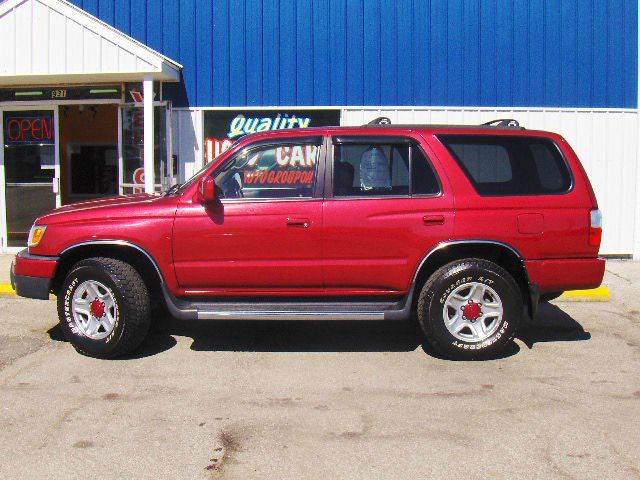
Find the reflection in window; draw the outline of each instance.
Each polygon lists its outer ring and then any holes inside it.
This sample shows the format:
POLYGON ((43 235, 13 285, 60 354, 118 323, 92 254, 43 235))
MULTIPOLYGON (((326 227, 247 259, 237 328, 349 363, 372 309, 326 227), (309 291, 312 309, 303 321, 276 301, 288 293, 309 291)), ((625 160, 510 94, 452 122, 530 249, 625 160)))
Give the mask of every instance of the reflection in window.
POLYGON ((408 196, 412 194, 427 194, 431 195, 439 193, 439 182, 427 158, 417 146, 405 144, 339 144, 334 147, 334 195, 338 197, 343 196, 408 196))
POLYGON ((258 149, 246 150, 238 154, 215 172, 215 181, 221 198, 231 199, 244 198, 256 199, 267 198, 297 198, 312 197, 316 177, 318 158, 320 146, 312 144, 301 145, 289 144, 291 145, 269 146, 258 149))

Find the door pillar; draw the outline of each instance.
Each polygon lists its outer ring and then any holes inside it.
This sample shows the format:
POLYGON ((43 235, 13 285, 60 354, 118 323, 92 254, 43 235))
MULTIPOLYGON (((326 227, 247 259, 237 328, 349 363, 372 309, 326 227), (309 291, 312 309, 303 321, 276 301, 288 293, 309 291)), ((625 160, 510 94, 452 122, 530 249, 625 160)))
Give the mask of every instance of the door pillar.
POLYGON ((153 76, 146 74, 143 80, 143 105, 144 127, 144 177, 145 193, 153 193, 155 184, 154 171, 154 124, 153 93, 153 76))

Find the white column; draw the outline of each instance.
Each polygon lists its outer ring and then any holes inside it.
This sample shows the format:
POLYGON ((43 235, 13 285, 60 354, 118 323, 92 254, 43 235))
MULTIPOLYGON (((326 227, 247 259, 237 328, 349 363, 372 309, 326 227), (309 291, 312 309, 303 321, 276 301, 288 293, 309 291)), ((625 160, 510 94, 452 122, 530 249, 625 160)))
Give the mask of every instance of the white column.
MULTIPOLYGON (((635 210, 634 246, 633 253, 633 260, 640 260, 640 77, 638 77, 638 86, 637 93, 638 101, 636 117, 638 137, 636 139, 636 147, 637 151, 636 156, 636 183, 635 181, 636 195, 635 204, 633 207, 635 210)), ((638 26, 640 29, 640 14, 638 17, 638 26)), ((638 47, 640 50, 640 35, 638 38, 638 47)), ((638 62, 638 72, 640 75, 640 62, 638 62)))
MULTIPOLYGON (((634 247, 633 254, 633 260, 640 260, 640 108, 636 114, 637 129, 638 135, 636 139, 636 149, 637 149, 635 161, 636 177, 635 187, 636 191, 635 200, 635 204, 631 206, 635 211, 634 247)), ((640 85, 638 90, 640 93, 640 85)))
POLYGON ((145 74, 143 82, 144 138, 144 165, 145 193, 153 193, 155 181, 154 174, 154 123, 153 100, 153 77, 145 74))

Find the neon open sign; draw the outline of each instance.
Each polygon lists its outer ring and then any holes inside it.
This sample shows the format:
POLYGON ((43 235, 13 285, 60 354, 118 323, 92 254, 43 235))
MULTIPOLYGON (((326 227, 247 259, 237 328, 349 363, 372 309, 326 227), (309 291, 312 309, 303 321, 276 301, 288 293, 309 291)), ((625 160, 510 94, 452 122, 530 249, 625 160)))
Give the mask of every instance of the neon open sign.
POLYGON ((55 144, 55 139, 53 125, 53 113, 25 114, 21 114, 5 113, 4 133, 5 139, 5 144, 55 144))

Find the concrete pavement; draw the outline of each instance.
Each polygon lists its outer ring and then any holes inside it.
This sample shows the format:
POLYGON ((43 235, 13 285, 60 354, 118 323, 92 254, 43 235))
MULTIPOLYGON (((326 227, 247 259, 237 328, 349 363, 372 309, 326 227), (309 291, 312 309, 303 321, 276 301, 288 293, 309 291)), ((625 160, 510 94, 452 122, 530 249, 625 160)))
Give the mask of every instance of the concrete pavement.
POLYGON ((9 273, 11 264, 15 255, 7 254, 0 254, 0 285, 4 284, 8 284, 10 281, 10 275, 9 273))
POLYGON ((640 262, 609 262, 606 280, 612 290, 610 303, 557 303, 543 307, 535 321, 524 328, 514 346, 503 359, 484 362, 449 362, 422 350, 420 333, 411 324, 274 322, 268 323, 185 323, 165 319, 139 353, 124 360, 100 361, 79 356, 63 339, 57 326, 54 301, 33 301, 11 296, 0 297, 0 478, 211 478, 352 479, 458 478, 479 479, 545 478, 616 479, 640 478, 640 434, 637 427, 640 410, 640 262))

